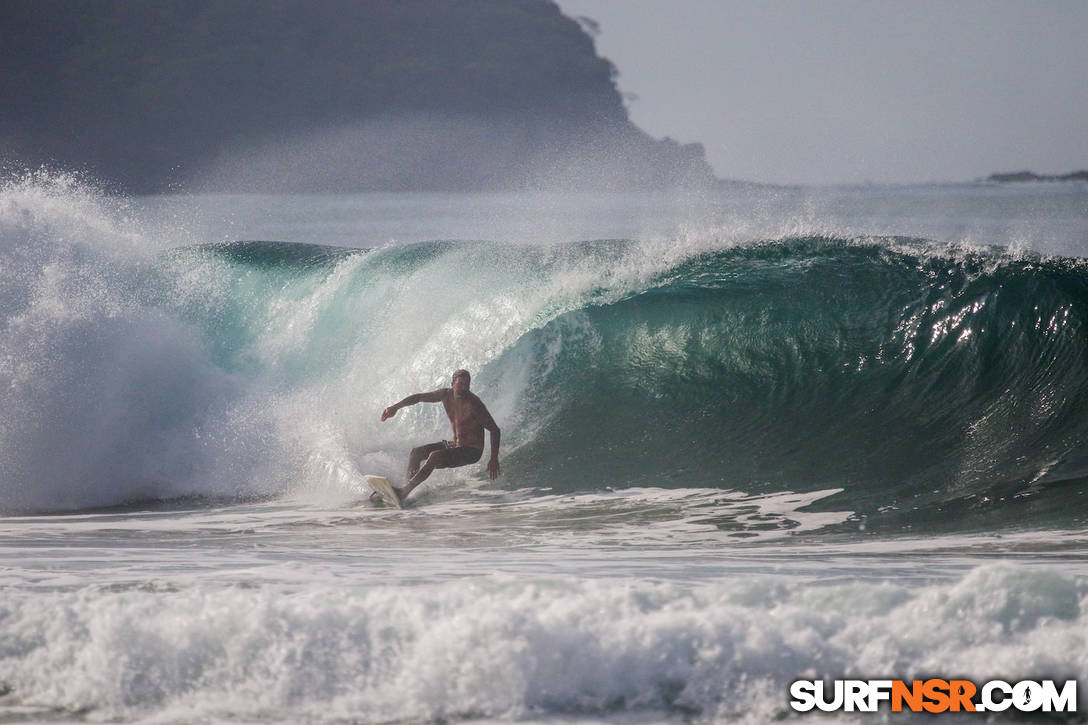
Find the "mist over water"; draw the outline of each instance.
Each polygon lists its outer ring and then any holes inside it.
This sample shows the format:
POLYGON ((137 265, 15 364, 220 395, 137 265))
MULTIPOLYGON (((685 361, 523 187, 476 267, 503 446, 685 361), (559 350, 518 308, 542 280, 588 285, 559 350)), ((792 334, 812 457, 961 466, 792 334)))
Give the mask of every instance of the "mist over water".
POLYGON ((242 196, 115 198, 68 176, 47 173, 8 181, 0 192, 0 538, 8 596, 0 604, 0 712, 13 721, 353 720, 764 722, 786 714, 788 682, 801 676, 1077 677, 1085 668, 1085 543, 1088 280, 1084 191, 1077 186, 786 190, 735 189, 706 194, 242 196), (414 406, 381 424, 380 409, 410 393, 438 388, 461 366, 503 429, 503 477, 492 483, 479 466, 435 473, 403 513, 370 506, 360 472, 401 479, 409 447, 450 435, 440 406, 414 406))
POLYGON ((269 240, 315 243, 357 248, 439 240, 482 240, 512 244, 557 244, 599 239, 666 240, 671 246, 714 247, 790 237, 821 236, 844 238, 875 236, 915 238, 970 247, 989 246, 1075 257, 1081 256, 1088 236, 1083 184, 1054 184, 873 187, 779 187, 739 186, 713 190, 565 193, 557 191, 462 194, 435 193, 278 196, 267 194, 215 194, 145 197, 134 202, 149 222, 184 228, 193 242, 269 240))
POLYGON ((702 146, 683 147, 672 141, 656 141, 629 124, 616 122, 588 125, 572 132, 568 121, 526 113, 454 114, 419 111, 275 137, 256 137, 248 144, 236 144, 185 173, 184 188, 208 192, 321 193, 376 190, 397 192, 426 190, 475 191, 507 189, 523 192, 629 191, 655 189, 707 189, 714 185, 713 173, 702 157, 702 146))

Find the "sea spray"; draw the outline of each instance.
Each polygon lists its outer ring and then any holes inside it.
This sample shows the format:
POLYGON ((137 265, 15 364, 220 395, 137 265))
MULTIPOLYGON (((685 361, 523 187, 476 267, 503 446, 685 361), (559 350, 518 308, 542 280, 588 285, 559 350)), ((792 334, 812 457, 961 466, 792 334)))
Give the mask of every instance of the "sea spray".
POLYGON ((163 281, 135 223, 115 203, 65 176, 11 182, 0 195, 0 402, 4 412, 0 433, 0 511, 26 511, 83 508, 188 495, 230 496, 263 489, 256 467, 267 453, 259 444, 261 422, 248 420, 237 405, 247 395, 239 380, 212 362, 205 333, 158 302, 163 281))

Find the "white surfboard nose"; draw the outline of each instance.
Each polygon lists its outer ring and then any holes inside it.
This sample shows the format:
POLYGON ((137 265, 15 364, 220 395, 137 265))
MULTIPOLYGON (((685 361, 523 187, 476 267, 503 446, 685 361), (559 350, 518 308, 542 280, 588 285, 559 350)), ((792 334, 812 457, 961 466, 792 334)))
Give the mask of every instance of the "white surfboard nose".
POLYGON ((400 499, 387 478, 375 475, 365 474, 363 477, 368 486, 379 495, 384 502, 398 509, 403 508, 400 499))

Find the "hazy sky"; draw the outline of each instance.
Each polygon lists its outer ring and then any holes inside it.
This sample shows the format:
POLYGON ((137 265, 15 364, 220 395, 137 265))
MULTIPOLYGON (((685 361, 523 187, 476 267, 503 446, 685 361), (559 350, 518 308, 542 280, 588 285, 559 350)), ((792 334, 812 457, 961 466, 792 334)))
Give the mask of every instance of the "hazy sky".
POLYGON ((618 66, 620 90, 639 96, 628 104, 633 121, 653 136, 705 143, 709 160, 720 177, 786 183, 963 181, 1002 171, 1030 169, 1040 173, 1062 173, 1088 167, 1088 0, 556 0, 568 16, 586 16, 599 22, 598 52, 618 66))

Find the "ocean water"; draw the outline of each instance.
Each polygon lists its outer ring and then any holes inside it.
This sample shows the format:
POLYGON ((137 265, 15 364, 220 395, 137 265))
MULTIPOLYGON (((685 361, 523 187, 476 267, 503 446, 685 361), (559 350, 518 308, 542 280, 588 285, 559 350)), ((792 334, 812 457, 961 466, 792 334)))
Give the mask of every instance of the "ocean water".
MULTIPOLYGON (((576 196, 572 194, 114 197, 73 176, 44 172, 4 181, 0 202, 0 722, 656 723, 907 722, 898 714, 803 717, 789 710, 789 684, 799 678, 1079 679, 1084 703, 1088 646, 1088 186, 1071 184, 725 189, 705 193, 576 196), (502 428, 502 477, 491 482, 482 463, 435 473, 402 512, 369 503, 363 472, 401 480, 410 447, 450 436, 440 405, 416 405, 382 424, 380 410, 410 393, 441 387, 462 366, 502 428)), ((1033 721, 1005 713, 941 721, 1033 721)))

